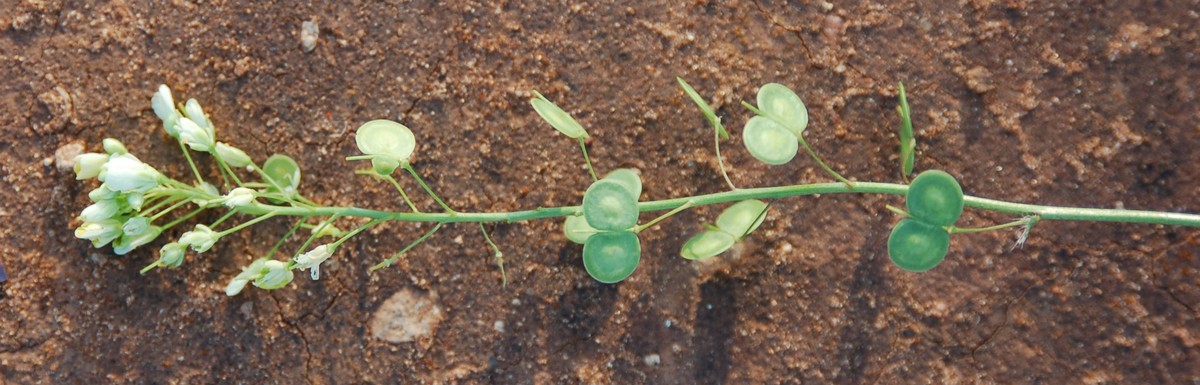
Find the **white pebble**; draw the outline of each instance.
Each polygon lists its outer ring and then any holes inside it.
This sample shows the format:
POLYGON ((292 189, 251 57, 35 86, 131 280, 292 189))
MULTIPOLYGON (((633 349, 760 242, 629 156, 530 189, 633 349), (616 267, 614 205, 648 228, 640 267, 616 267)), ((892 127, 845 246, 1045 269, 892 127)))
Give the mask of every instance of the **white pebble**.
POLYGON ((319 34, 319 28, 317 23, 313 21, 303 21, 300 35, 301 45, 304 52, 310 52, 315 48, 319 34))

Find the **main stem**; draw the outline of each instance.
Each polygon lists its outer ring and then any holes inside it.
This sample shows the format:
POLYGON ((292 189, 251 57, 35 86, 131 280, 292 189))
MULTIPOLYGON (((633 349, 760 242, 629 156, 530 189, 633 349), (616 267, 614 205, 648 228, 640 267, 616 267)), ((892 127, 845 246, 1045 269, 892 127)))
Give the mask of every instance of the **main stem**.
MULTIPOLYGON (((256 204, 239 207, 240 212, 254 215, 273 214, 283 216, 296 216, 333 215, 413 222, 453 223, 458 222, 510 222, 577 215, 582 209, 578 206, 549 207, 522 211, 483 213, 458 212, 452 213, 424 213, 392 212, 353 207, 291 207, 256 204)), ((1017 215, 1037 215, 1042 220, 1092 221, 1140 223, 1200 227, 1200 215, 1177 213, 1134 210, 1063 207, 1016 203, 971 196, 965 196, 965 205, 980 209, 1017 215)), ((845 183, 816 183, 774 187, 752 188, 695 196, 644 202, 638 204, 639 212, 650 212, 671 210, 679 207, 690 201, 692 207, 740 201, 748 199, 773 199, 823 194, 873 193, 877 194, 906 195, 909 186, 895 183, 855 182, 852 190, 845 183)))

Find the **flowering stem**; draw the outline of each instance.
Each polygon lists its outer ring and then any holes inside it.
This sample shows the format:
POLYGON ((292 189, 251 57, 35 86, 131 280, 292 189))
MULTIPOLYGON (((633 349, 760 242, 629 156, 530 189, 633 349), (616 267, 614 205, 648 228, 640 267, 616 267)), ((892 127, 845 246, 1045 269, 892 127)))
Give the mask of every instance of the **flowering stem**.
POLYGON ((799 142, 813 160, 814 159, 821 168, 836 179, 846 184, 847 188, 854 189, 855 184, 838 173, 828 166, 815 152, 810 146, 801 134, 796 134, 799 142))
MULTIPOLYGON (((177 203, 148 218, 152 222, 156 220, 162 216, 169 213, 178 208, 190 202, 186 199, 180 199, 177 203)), ((163 203, 167 203, 169 200, 162 202, 163 203)))
MULTIPOLYGON (((232 233, 253 225, 277 215, 277 212, 268 212, 268 213, 223 231, 217 233, 217 237, 223 237, 232 233)), ((230 211, 231 214, 236 211, 230 211)))
POLYGON ((216 227, 233 216, 237 212, 234 210, 229 210, 229 211, 216 221, 209 225, 210 229, 216 227))
POLYGON ((228 174, 238 187, 242 187, 243 185, 242 181, 238 178, 236 174, 216 151, 211 151, 212 154, 217 162, 219 167, 223 172, 228 174))
POLYGON ((578 139, 585 161, 587 167, 590 174, 594 181, 598 181, 599 179, 594 169, 587 150, 584 138, 580 137, 578 139))
POLYGON ((263 258, 270 259, 273 255, 282 246, 284 242, 292 236, 301 226, 307 219, 307 217, 304 217, 296 221, 296 222, 282 238, 278 241, 276 243, 263 258))
POLYGON ((456 211, 450 208, 422 179, 409 163, 406 162, 401 165, 405 170, 409 172, 424 190, 440 205, 447 214, 452 215, 456 214, 456 211))
POLYGON ((437 223, 432 229, 397 253, 385 260, 371 267, 369 270, 374 271, 382 268, 391 266, 402 255, 434 234, 442 227, 444 223, 437 223))
POLYGON ((310 236, 306 240, 297 250, 292 257, 293 262, 302 253, 306 250, 311 243, 318 237, 325 228, 329 226, 338 218, 343 215, 340 213, 334 213, 326 220, 321 223, 317 228, 312 231, 310 236))
POLYGON ((738 189, 731 180, 727 172, 723 159, 721 152, 720 145, 720 131, 714 128, 714 136, 715 148, 716 156, 720 170, 724 179, 732 190, 736 190, 738 189))
POLYGON ((163 226, 162 230, 164 231, 173 227, 178 224, 183 222, 198 214, 208 207, 202 206, 189 213, 163 226))
POLYGON ((178 141, 179 146, 196 178, 198 183, 203 183, 204 180, 190 155, 190 152, 181 138, 178 141))
POLYGON ((367 223, 357 228, 346 234, 342 237, 336 241, 332 243, 331 247, 335 248, 339 246, 347 240, 352 237, 372 226, 381 223, 385 221, 384 219, 373 219, 367 223))

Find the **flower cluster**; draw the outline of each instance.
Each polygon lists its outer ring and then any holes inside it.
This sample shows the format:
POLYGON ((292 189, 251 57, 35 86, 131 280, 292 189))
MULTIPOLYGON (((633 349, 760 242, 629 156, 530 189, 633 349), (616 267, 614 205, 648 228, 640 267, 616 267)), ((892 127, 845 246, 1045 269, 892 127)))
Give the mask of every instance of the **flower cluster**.
POLYGON ((153 221, 140 213, 148 195, 164 181, 164 177, 158 171, 127 152, 123 144, 114 139, 106 139, 104 143, 105 153, 87 153, 76 156, 74 170, 78 180, 97 178, 102 184, 87 194, 93 203, 82 211, 79 217, 82 223, 75 231, 76 237, 91 241, 94 247, 102 247, 111 243, 116 254, 123 255, 155 239, 163 229, 154 225, 153 221))

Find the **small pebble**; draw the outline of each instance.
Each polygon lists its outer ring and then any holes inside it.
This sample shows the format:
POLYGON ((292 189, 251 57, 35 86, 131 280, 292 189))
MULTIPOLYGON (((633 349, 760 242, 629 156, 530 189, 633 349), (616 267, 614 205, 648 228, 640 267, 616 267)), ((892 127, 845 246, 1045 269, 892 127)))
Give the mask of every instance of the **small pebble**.
POLYGON ((75 157, 83 153, 84 149, 84 145, 79 142, 73 142, 68 144, 61 146, 55 151, 54 162, 59 171, 64 172, 72 171, 75 164, 75 157))
POLYGON ((661 363, 661 357, 657 354, 651 354, 644 356, 643 360, 646 365, 655 366, 661 363))
POLYGON ((300 35, 301 45, 304 52, 310 52, 314 50, 319 36, 319 28, 317 23, 313 21, 303 21, 300 35))
POLYGON ((502 321, 495 321, 494 326, 495 331, 502 333, 505 331, 505 323, 502 321))

